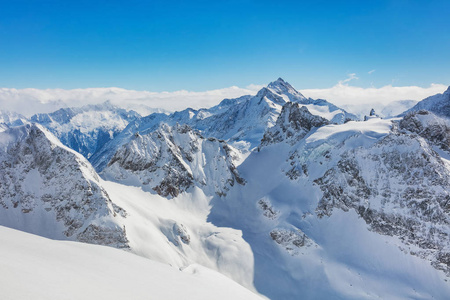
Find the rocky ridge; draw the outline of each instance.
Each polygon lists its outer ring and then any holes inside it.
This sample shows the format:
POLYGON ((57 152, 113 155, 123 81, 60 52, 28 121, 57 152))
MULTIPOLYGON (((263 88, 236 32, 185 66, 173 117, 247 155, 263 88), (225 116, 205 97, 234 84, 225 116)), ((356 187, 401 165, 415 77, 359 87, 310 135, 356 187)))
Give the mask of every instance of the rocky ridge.
POLYGON ((156 130, 146 134, 135 133, 134 138, 128 143, 124 145, 117 151, 101 174, 106 178, 119 182, 132 182, 136 185, 141 185, 147 189, 152 190, 164 197, 176 197, 195 185, 211 194, 224 195, 234 184, 244 184, 245 180, 239 176, 234 163, 238 158, 238 152, 223 141, 212 138, 204 138, 199 132, 192 129, 187 125, 176 125, 172 127, 164 123, 156 130))
POLYGON ((299 141, 300 139, 304 138, 309 131, 315 127, 320 127, 324 125, 328 125, 330 122, 326 119, 316 115, 311 114, 305 106, 300 106, 300 104, 292 102, 288 102, 283 107, 274 127, 268 129, 262 138, 260 147, 271 144, 285 141, 292 145, 299 141))
POLYGON ((126 212, 111 201, 108 195, 100 184, 98 175, 84 157, 62 145, 53 135, 40 125, 32 124, 12 128, 0 133, 0 224, 6 226, 57 239, 66 239, 112 246, 120 248, 128 248, 128 243, 125 230, 120 224, 120 218, 125 217, 126 212))

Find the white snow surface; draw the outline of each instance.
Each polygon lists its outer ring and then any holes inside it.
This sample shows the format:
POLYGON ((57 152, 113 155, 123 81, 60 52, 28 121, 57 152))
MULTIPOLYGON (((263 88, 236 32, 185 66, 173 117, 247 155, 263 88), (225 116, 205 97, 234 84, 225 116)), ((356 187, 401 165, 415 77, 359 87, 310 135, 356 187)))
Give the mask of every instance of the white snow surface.
POLYGON ((146 192, 137 187, 128 186, 106 181, 101 182, 114 203, 124 208, 127 212, 127 217, 123 220, 126 230, 130 248, 133 253, 179 268, 185 268, 193 264, 199 264, 211 269, 218 271, 253 291, 253 254, 248 244, 242 237, 242 232, 229 228, 218 227, 207 221, 210 197, 206 196, 200 189, 196 188, 189 193, 184 193, 173 199, 169 200, 160 196, 146 192), (184 228, 186 235, 190 237, 188 242, 182 239, 183 235, 178 232, 177 227, 184 228))
POLYGON ((128 252, 108 247, 71 242, 51 240, 12 229, 0 226, 0 266, 1 298, 5 300, 23 300, 34 299, 38 300, 103 299, 132 299, 177 300, 184 299, 188 300, 233 299, 251 300, 264 299, 224 276, 218 273, 198 265, 193 265, 181 270, 143 258, 128 252))
POLYGON ((15 112, 0 110, 0 123, 3 123, 9 126, 18 126, 23 125, 29 122, 26 117, 22 115, 15 112))

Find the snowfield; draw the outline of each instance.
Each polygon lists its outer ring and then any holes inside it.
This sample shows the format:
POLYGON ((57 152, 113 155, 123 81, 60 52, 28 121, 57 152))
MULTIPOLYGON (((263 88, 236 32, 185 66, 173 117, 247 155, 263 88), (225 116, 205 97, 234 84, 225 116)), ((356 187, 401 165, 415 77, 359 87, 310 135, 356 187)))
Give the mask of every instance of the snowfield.
POLYGON ((225 299, 260 300, 264 298, 253 293, 226 277, 218 273, 197 265, 193 265, 181 270, 120 250, 109 247, 73 242, 56 241, 0 226, 0 265, 1 299, 8 300, 19 300, 40 299, 44 300, 115 299, 177 300, 184 299, 208 300, 213 299, 225 299))
POLYGON ((127 217, 123 219, 129 241, 129 245, 133 253, 180 268, 185 268, 193 264, 198 264, 219 272, 225 275, 251 290, 255 290, 253 284, 253 254, 249 245, 242 237, 242 232, 231 228, 217 227, 206 220, 209 213, 209 202, 211 197, 206 196, 200 189, 195 188, 188 193, 184 193, 174 199, 169 200, 161 196, 145 192, 139 188, 106 181, 102 181, 102 185, 105 187, 113 202, 125 209, 127 213, 127 217))

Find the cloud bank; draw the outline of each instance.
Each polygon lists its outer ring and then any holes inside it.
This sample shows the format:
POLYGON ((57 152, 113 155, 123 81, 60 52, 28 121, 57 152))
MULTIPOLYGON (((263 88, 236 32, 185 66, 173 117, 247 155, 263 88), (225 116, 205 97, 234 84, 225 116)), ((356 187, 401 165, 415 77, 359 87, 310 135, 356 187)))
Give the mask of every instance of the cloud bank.
MULTIPOLYGON (((88 104, 97 104, 109 100, 114 104, 127 108, 137 108, 145 106, 155 109, 161 109, 169 111, 181 110, 188 107, 197 108, 207 108, 217 104, 225 98, 234 98, 249 94, 254 95, 263 85, 252 84, 244 88, 234 86, 227 88, 198 92, 184 90, 172 92, 158 92, 130 90, 119 88, 94 88, 66 90, 62 89, 47 89, 43 90, 31 88, 24 89, 0 88, 0 109, 14 111, 29 116, 35 113, 51 112, 63 107, 81 106, 88 104)), ((305 89, 300 91, 307 97, 325 99, 339 106, 343 106, 351 110, 360 107, 366 109, 369 104, 377 107, 387 105, 398 100, 419 100, 435 94, 444 92, 448 86, 440 84, 432 84, 428 87, 409 86, 397 87, 389 85, 379 88, 363 88, 349 85, 348 82, 357 78, 355 74, 349 74, 349 77, 331 88, 317 89, 305 89)), ((145 113, 145 109, 141 109, 141 113, 145 113)))
POLYGON ((129 90, 115 87, 107 88, 98 88, 76 89, 67 90, 63 89, 45 89, 45 90, 30 88, 23 89, 5 88, 0 88, 0 109, 18 112, 26 116, 29 116, 36 113, 51 112, 62 107, 69 107, 80 106, 90 104, 97 104, 109 100, 114 104, 123 107, 139 107, 143 105, 156 109, 158 108, 168 111, 182 110, 188 107, 195 108, 211 107, 217 104, 222 100, 226 98, 233 98, 250 94, 256 94, 257 90, 251 88, 241 88, 234 86, 232 87, 201 92, 196 92, 183 90, 172 92, 156 92, 129 90))
POLYGON ((300 91, 307 97, 325 99, 337 105, 352 105, 378 103, 386 105, 394 101, 403 100, 421 100, 429 96, 444 92, 447 88, 447 86, 442 84, 432 84, 428 87, 410 86, 397 87, 390 85, 384 86, 380 88, 376 88, 372 87, 368 88, 364 88, 343 84, 342 82, 332 87, 325 89, 305 89, 300 91))

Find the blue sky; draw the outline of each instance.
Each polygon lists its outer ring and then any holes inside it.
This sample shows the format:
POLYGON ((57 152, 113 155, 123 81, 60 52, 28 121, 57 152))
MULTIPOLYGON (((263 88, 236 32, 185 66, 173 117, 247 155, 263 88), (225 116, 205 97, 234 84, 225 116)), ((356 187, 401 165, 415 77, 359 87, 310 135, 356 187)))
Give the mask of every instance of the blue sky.
POLYGON ((352 85, 364 87, 379 87, 390 84, 397 86, 427 86, 433 83, 450 84, 450 22, 448 18, 450 11, 450 1, 272 1, 44 1, 0 0, 0 87, 19 88, 78 88, 115 86, 129 89, 159 91, 190 90, 208 90, 236 85, 242 87, 252 84, 265 84, 281 76, 299 89, 331 87, 354 73, 357 78, 351 81, 352 85))

